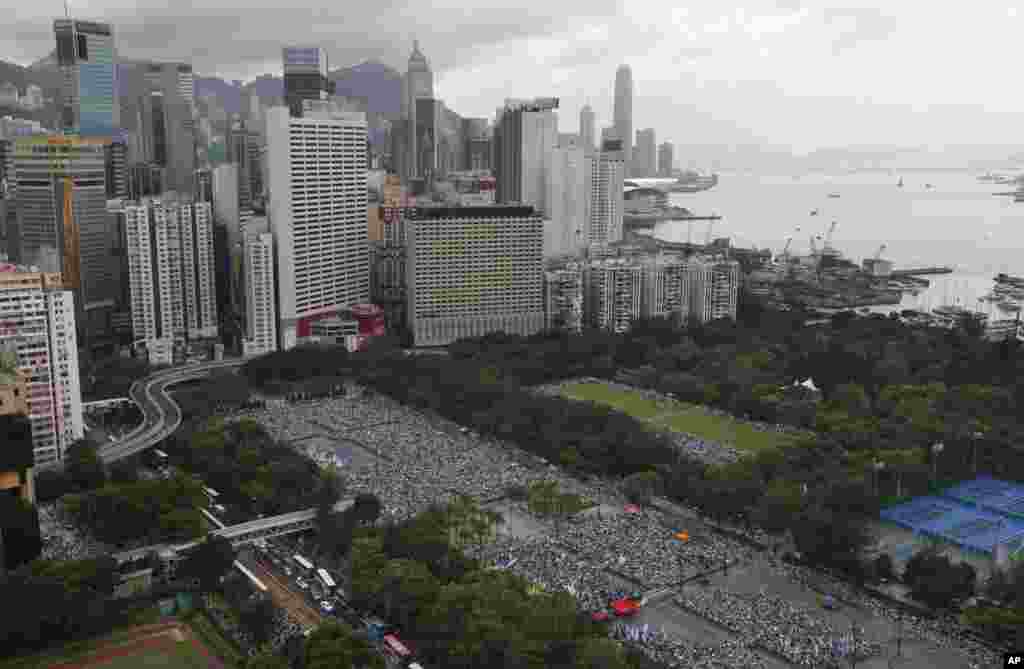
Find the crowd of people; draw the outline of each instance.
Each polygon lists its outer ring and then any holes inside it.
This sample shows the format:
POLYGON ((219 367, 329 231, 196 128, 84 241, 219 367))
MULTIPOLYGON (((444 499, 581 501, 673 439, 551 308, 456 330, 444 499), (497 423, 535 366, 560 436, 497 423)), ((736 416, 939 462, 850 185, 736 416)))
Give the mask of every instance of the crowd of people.
POLYGON ((850 635, 844 630, 835 629, 818 611, 810 611, 785 599, 762 592, 749 595, 736 594, 721 588, 688 587, 674 598, 677 604, 734 632, 750 646, 764 648, 798 666, 820 667, 836 656, 837 648, 861 658, 879 654, 882 650, 878 644, 867 639, 863 633, 850 635))
POLYGON ((52 560, 78 560, 92 558, 113 552, 111 548, 96 540, 61 513, 59 503, 37 505, 42 544, 41 559, 52 560))
MULTIPOLYGON (((347 496, 369 491, 381 498, 384 518, 400 521, 457 495, 469 495, 482 502, 503 497, 510 487, 555 480, 561 492, 577 494, 606 508, 622 509, 627 500, 607 481, 582 482, 524 452, 376 395, 349 389, 343 395, 326 400, 267 402, 263 409, 238 412, 258 420, 274 439, 305 449, 304 442, 343 444, 351 451, 362 451, 342 468, 347 496)), ((677 585, 683 579, 722 568, 728 562, 748 562, 756 551, 746 544, 707 529, 679 526, 682 518, 691 517, 693 512, 660 502, 666 513, 647 508, 639 514, 580 514, 559 523, 558 531, 526 537, 505 533, 486 549, 483 557, 503 566, 514 559, 511 570, 544 589, 572 592, 584 611, 605 610, 615 592, 637 588, 642 591, 677 585), (694 529, 686 542, 674 538, 675 531, 694 529)), ((764 666, 753 648, 762 648, 804 667, 833 662, 834 642, 847 632, 834 630, 806 610, 775 596, 761 595, 752 598, 723 591, 686 591, 675 599, 680 606, 732 629, 740 638, 718 646, 700 646, 656 634, 636 643, 645 653, 674 667, 764 666)), ((933 642, 963 648, 953 629, 922 620, 908 625, 933 642)), ((335 449, 316 445, 311 455, 323 464, 339 464, 335 449)), ((845 641, 844 652, 852 642, 859 653, 879 653, 878 644, 862 638, 845 641)), ((841 598, 855 597, 836 583, 834 593, 841 598)), ((985 651, 980 647, 972 650, 979 659, 985 651)), ((525 503, 512 506, 525 512, 525 503)), ((875 609, 886 608, 872 600, 875 609)))
POLYGON ((698 644, 678 640, 658 631, 637 638, 628 625, 614 625, 611 630, 612 637, 639 648, 650 658, 666 666, 690 669, 728 669, 734 667, 749 667, 755 669, 765 669, 765 663, 754 651, 738 640, 730 639, 717 645, 698 644))

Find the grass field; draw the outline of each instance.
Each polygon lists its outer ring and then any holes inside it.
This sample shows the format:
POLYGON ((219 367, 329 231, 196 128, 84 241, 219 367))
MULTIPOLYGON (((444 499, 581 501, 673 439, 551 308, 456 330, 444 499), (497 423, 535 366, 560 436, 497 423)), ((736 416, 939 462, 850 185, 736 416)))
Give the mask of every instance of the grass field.
POLYGON ((210 669, 210 660, 199 651, 190 640, 174 642, 173 646, 143 650, 136 654, 114 658, 103 661, 88 664, 88 669, 210 669))
POLYGON ((567 384, 562 390, 563 396, 577 400, 593 402, 614 408, 658 429, 690 434, 708 441, 732 445, 739 450, 753 452, 792 445, 797 439, 789 434, 761 431, 742 421, 709 413, 704 407, 679 401, 645 399, 639 391, 622 390, 597 382, 567 384))

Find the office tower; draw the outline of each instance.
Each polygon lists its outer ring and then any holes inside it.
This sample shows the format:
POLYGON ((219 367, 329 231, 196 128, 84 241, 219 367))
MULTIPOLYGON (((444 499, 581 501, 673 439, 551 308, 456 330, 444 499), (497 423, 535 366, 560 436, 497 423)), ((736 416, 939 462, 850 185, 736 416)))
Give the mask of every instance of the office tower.
POLYGON ((208 168, 203 168, 195 170, 194 179, 194 189, 193 187, 194 200, 198 202, 206 202, 213 203, 213 178, 212 171, 208 168))
POLYGON ((418 125, 418 109, 416 101, 422 98, 429 99, 434 99, 433 75, 428 61, 419 49, 418 40, 414 40, 413 49, 408 60, 407 71, 403 81, 403 117, 408 120, 405 151, 405 162, 406 172, 402 176, 407 179, 424 177, 418 171, 421 164, 420 155, 420 148, 416 142, 416 133, 418 125))
POLYGON ((690 299, 687 290, 689 284, 683 281, 687 271, 687 264, 679 258, 667 257, 654 257, 644 264, 644 283, 641 310, 644 318, 669 318, 678 323, 685 319, 688 312, 690 299))
POLYGON ((317 47, 285 47, 283 51, 283 66, 285 103, 293 116, 299 117, 303 116, 303 100, 326 101, 335 91, 335 85, 329 78, 327 50, 317 47))
POLYGON ((57 58, 62 77, 60 93, 61 127, 65 132, 87 136, 111 136, 119 124, 116 51, 112 27, 108 24, 57 18, 54 22, 57 58))
POLYGON ((666 141, 659 145, 658 150, 658 176, 667 178, 672 176, 674 165, 674 145, 670 142, 666 141))
POLYGON ((654 129, 649 128, 636 131, 636 144, 631 175, 640 178, 649 178, 656 176, 657 160, 656 136, 654 129))
POLYGON ((276 248, 279 301, 278 314, 281 349, 293 349, 299 338, 309 336, 311 321, 368 300, 369 276, 367 240, 366 123, 363 114, 316 115, 305 118, 291 118, 285 108, 272 108, 267 113, 267 184, 269 192, 268 214, 276 248))
POLYGON ((108 199, 121 198, 126 198, 128 194, 127 151, 127 144, 123 136, 115 136, 110 143, 105 145, 106 194, 108 199))
POLYGON ((590 197, 588 224, 585 236, 587 244, 601 246, 621 240, 623 235, 623 198, 624 164, 623 152, 619 148, 622 144, 617 140, 606 140, 601 151, 588 158, 590 175, 589 179, 590 197))
POLYGON ((242 246, 247 225, 252 215, 251 208, 242 208, 239 193, 240 182, 238 164, 221 164, 213 169, 212 185, 214 216, 215 224, 226 231, 228 257, 224 259, 228 264, 228 305, 234 315, 244 315, 244 297, 242 283, 242 246))
POLYGON ((214 278, 213 235, 209 203, 198 203, 167 197, 162 199, 148 199, 124 206, 125 234, 127 243, 133 338, 147 343, 151 357, 168 354, 174 340, 209 338, 217 336, 217 317, 214 278))
POLYGON ((166 189, 182 193, 191 193, 194 186, 194 171, 196 167, 197 129, 194 107, 194 86, 192 66, 186 63, 174 62, 130 61, 121 67, 121 117, 125 132, 134 137, 136 144, 131 157, 132 162, 152 162, 165 168, 166 189))
POLYGON ((615 79, 613 120, 616 134, 618 139, 622 140, 623 144, 622 148, 624 164, 628 166, 632 164, 633 116, 633 83, 631 69, 628 65, 621 65, 617 70, 615 79))
POLYGON ((563 268, 545 272, 545 329, 576 333, 581 332, 583 317, 583 274, 579 265, 572 263, 563 268))
POLYGON ((105 155, 108 138, 36 137, 16 140, 14 147, 17 223, 20 237, 19 262, 50 272, 61 272, 64 289, 73 292, 79 342, 90 348, 102 342, 109 332, 109 316, 114 306, 117 282, 117 262, 112 253, 106 210, 107 196, 105 155))
POLYGON ((438 138, 440 130, 439 125, 441 110, 441 105, 440 101, 424 97, 420 97, 412 102, 415 113, 415 133, 412 139, 416 149, 415 177, 431 182, 439 168, 439 153, 438 138))
POLYGON ((237 189, 240 209, 251 209, 253 196, 251 174, 254 167, 250 150, 250 143, 255 143, 255 138, 252 138, 244 120, 237 119, 232 122, 227 139, 227 161, 237 166, 237 174, 238 184, 237 189))
POLYGON ((618 140, 618 130, 613 126, 609 127, 602 128, 601 139, 601 145, 610 140, 618 140))
POLYGON ((688 318, 704 323, 721 318, 735 319, 738 305, 738 292, 740 280, 740 269, 738 261, 719 258, 705 258, 689 263, 685 280, 688 284, 686 291, 690 301, 688 318))
POLYGON ((274 242, 266 218, 260 217, 252 220, 244 239, 244 283, 246 295, 246 306, 245 313, 246 335, 243 341, 243 354, 247 356, 266 354, 277 350, 278 339, 277 334, 276 287, 274 268, 274 242))
POLYGON ((152 163, 138 163, 127 166, 127 199, 136 201, 146 197, 155 197, 161 195, 164 191, 164 168, 152 163))
POLYGON ((580 112, 579 131, 580 144, 584 149, 588 155, 594 151, 596 147, 595 142, 595 115, 590 105, 584 105, 580 112))
POLYGON ((465 118, 463 122, 463 135, 465 143, 465 155, 462 162, 466 170, 477 172, 491 169, 490 156, 491 131, 487 118, 465 118))
POLYGON ((544 327, 542 248, 543 220, 531 207, 498 205, 490 207, 434 207, 409 210, 407 222, 408 321, 416 346, 442 346, 464 337, 474 337, 500 331, 530 336, 544 327))
POLYGON ((587 175, 588 165, 585 149, 581 147, 555 148, 552 153, 552 166, 549 174, 546 213, 544 255, 548 257, 579 253, 585 245, 584 235, 587 227, 588 180, 587 175))
POLYGON ((501 203, 516 203, 534 207, 545 213, 547 209, 547 182, 554 150, 557 145, 557 116, 554 110, 558 108, 558 98, 538 98, 531 101, 507 100, 495 132, 495 161, 497 184, 497 200, 501 203))
POLYGON ((641 316, 643 277, 643 269, 641 265, 621 258, 591 262, 585 269, 586 297, 585 313, 591 326, 619 333, 627 332, 631 327, 633 322, 641 316))
POLYGON ((3 329, 0 338, 8 347, 12 341, 17 352, 17 367, 28 376, 28 408, 35 464, 39 465, 62 460, 66 449, 84 434, 76 336, 74 298, 71 292, 63 289, 60 273, 28 272, 9 265, 0 272, 0 323, 3 329))

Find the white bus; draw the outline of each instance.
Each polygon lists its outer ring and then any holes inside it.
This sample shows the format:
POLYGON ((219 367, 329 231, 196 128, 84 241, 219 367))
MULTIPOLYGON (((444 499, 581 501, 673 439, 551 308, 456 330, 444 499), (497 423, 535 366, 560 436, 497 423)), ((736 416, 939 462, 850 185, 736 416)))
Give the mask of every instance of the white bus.
POLYGON ((336 586, 336 584, 328 572, 323 568, 318 568, 316 572, 318 579, 329 593, 334 593, 336 586))
POLYGON ((213 489, 208 487, 204 487, 204 493, 214 502, 220 495, 220 493, 213 489))
POLYGON ((163 451, 159 449, 154 449, 154 454, 160 463, 165 463, 168 459, 168 455, 163 451))
POLYGON ((314 569, 314 565, 301 555, 297 554, 293 556, 294 561, 302 568, 308 572, 312 572, 314 569))

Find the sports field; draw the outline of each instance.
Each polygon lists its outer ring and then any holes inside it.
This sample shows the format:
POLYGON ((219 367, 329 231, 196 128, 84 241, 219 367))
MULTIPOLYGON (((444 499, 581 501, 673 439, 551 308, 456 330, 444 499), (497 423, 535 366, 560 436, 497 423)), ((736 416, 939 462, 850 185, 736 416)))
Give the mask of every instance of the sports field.
POLYGON ((188 626, 175 620, 170 622, 141 626, 121 631, 104 639, 73 643, 61 650, 34 657, 19 658, 0 666, 39 669, 223 669, 223 665, 192 632, 188 626))
POLYGON ((703 406, 672 400, 657 400, 644 398, 640 391, 622 389, 596 382, 584 382, 564 385, 561 390, 562 395, 571 399, 594 402, 612 407, 658 429, 689 434, 707 441, 730 445, 741 451, 753 452, 792 445, 797 439, 790 434, 762 431, 743 421, 711 413, 703 406))

